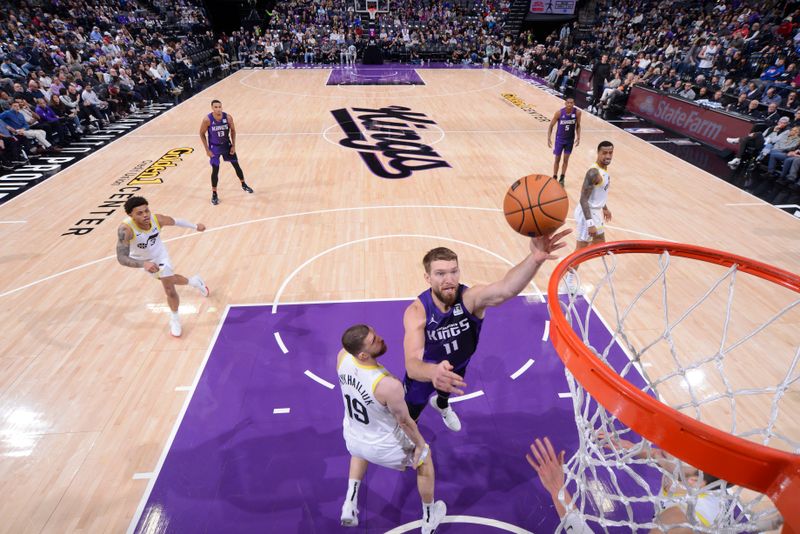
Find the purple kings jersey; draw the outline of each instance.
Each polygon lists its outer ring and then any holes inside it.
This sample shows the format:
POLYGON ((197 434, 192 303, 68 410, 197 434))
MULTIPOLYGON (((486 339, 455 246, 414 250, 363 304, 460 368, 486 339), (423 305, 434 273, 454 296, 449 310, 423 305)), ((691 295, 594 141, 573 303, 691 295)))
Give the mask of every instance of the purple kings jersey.
POLYGON ((468 287, 460 283, 455 302, 448 312, 441 312, 432 299, 431 289, 427 290, 418 296, 424 307, 426 315, 425 342, 423 361, 430 363, 438 363, 444 360, 448 360, 456 371, 466 365, 476 349, 483 320, 472 315, 466 308, 463 302, 463 293, 468 287))
POLYGON ((230 128, 228 123, 227 114, 223 111, 221 120, 216 120, 213 115, 213 113, 209 113, 208 116, 210 123, 207 132, 209 146, 231 146, 229 134, 230 128))
POLYGON ((556 134, 556 142, 571 144, 573 143, 575 136, 575 130, 577 119, 577 114, 574 107, 572 113, 566 113, 566 108, 561 108, 556 134))

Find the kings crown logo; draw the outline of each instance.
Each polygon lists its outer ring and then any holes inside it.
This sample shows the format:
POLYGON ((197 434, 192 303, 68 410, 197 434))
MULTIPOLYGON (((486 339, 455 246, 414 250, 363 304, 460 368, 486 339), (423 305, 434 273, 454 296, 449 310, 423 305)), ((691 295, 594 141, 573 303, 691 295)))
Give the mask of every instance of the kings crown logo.
POLYGON ((353 115, 346 109, 336 109, 331 112, 346 136, 338 142, 342 146, 357 150, 362 159, 371 171, 379 177, 388 179, 407 178, 416 172, 432 169, 451 167, 432 147, 422 142, 420 130, 424 131, 436 123, 421 113, 412 112, 410 108, 399 106, 390 106, 378 109, 352 108, 353 115))

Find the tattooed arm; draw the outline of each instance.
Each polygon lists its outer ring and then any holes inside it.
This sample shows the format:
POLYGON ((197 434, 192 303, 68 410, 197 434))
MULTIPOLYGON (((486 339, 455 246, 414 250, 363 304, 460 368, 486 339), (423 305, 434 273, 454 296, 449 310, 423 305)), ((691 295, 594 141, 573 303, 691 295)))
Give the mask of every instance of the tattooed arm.
MULTIPOLYGON (((597 168, 592 167, 587 171, 581 191, 580 202, 581 209, 587 222, 592 220, 591 210, 589 204, 589 198, 595 186, 603 181, 597 168)), ((594 236, 596 233, 596 228, 591 225, 588 229, 590 235, 594 236)))
POLYGON ((136 260, 130 257, 130 247, 129 243, 133 236, 132 230, 127 225, 123 224, 119 226, 117 234, 118 238, 117 242, 116 251, 117 260, 121 265, 134 268, 144 268, 149 272, 158 272, 158 266, 151 262, 136 260))

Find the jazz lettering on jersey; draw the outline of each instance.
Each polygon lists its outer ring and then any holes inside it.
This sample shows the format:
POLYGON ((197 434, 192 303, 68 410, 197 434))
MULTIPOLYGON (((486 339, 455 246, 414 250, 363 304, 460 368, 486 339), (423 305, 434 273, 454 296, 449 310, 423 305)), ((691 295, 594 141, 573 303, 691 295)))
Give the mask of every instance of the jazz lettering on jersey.
POLYGON ((441 327, 435 330, 426 330, 427 337, 431 341, 440 341, 456 337, 462 333, 467 331, 470 329, 469 318, 465 318, 456 323, 441 327))
POLYGON ((373 402, 369 394, 360 381, 356 380, 352 375, 344 374, 340 374, 339 377, 340 384, 352 387, 358 392, 366 406, 373 404, 373 402))
POLYGON ((437 124, 422 113, 412 112, 410 108, 395 105, 377 109, 361 108, 351 108, 357 119, 355 120, 348 109, 343 108, 330 111, 346 136, 338 142, 341 146, 356 150, 369 169, 379 177, 390 179, 409 178, 414 172, 451 167, 432 147, 422 142, 420 130, 427 130, 428 126, 437 124))

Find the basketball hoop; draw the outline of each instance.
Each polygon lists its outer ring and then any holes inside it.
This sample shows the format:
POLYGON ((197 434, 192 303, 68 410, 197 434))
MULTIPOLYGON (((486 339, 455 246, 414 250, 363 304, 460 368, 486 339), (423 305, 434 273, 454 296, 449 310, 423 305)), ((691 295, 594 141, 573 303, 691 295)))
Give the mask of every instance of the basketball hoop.
POLYGON ((369 13, 370 20, 374 21, 376 17, 377 11, 377 6, 375 5, 371 5, 367 7, 368 15, 369 13))
MULTIPOLYGON (((649 455, 651 442, 684 463, 723 480, 708 485, 720 490, 723 511, 711 527, 682 524, 700 532, 747 532, 755 524, 776 524, 774 511, 764 511, 770 498, 782 515, 785 533, 800 533, 800 426, 786 405, 800 393, 800 333, 792 326, 800 310, 800 276, 747 258, 691 245, 651 241, 624 241, 589 247, 573 253, 556 267, 547 285, 552 341, 566 367, 580 439, 579 449, 566 465, 567 484, 576 488, 572 510, 603 528, 614 526, 660 528, 654 520, 635 521, 630 511, 632 501, 656 504, 666 501, 663 494, 632 497, 613 484, 603 485, 605 504, 629 510, 621 521, 605 515, 591 485, 600 470, 607 468, 614 483, 622 473, 641 482, 640 465, 659 468, 649 455), (596 282, 580 302, 575 293, 559 298, 559 283, 566 274, 580 266, 580 274, 596 282), (614 448, 608 434, 622 435, 630 429, 642 436, 639 457, 614 448), (589 320, 600 308, 607 318, 612 340, 590 339, 589 320), (776 383, 761 381, 765 360, 757 360, 760 350, 771 350, 775 345, 782 349, 769 354, 780 370, 776 383), (761 317, 744 307, 762 300, 746 300, 751 293, 775 305, 761 317), (757 400, 765 409, 763 426, 748 427, 751 408, 757 400), (732 372, 733 364, 747 362, 749 373, 732 372), (699 373, 703 383, 702 389, 690 380, 699 373), (732 421, 731 428, 720 428, 719 419, 732 421), (753 497, 742 487, 763 494, 753 497), (668 281, 680 287, 670 293, 668 281), (735 313, 744 298, 743 314, 735 313), (683 393, 691 400, 673 400, 683 393), (710 352, 702 352, 706 346, 718 347, 710 352), (709 391, 718 383, 722 392, 709 391), (723 412, 728 419, 716 417, 723 412)), ((683 499, 697 504, 701 492, 690 490, 683 499)), ((673 504, 680 499, 669 495, 673 504)))

